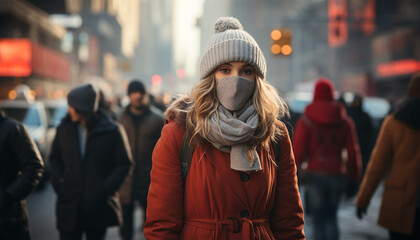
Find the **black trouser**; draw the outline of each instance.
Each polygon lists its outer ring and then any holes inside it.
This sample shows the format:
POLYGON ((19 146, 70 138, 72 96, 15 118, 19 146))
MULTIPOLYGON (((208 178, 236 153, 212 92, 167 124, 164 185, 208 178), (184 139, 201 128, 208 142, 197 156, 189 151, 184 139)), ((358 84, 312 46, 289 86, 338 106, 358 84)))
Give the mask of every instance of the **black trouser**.
POLYGON ((410 235, 408 235, 396 232, 390 230, 389 232, 390 238, 392 240, 419 240, 420 238, 420 209, 416 209, 416 213, 414 222, 413 227, 412 234, 410 235))
MULTIPOLYGON (((124 240, 131 240, 133 237, 133 220, 135 208, 135 204, 137 200, 133 200, 131 203, 127 204, 122 204, 123 224, 120 230, 120 234, 123 239, 124 240)), ((143 221, 142 226, 143 226, 146 219, 147 198, 142 198, 144 199, 138 199, 139 204, 142 209, 143 213, 143 221)))
POLYGON ((86 240, 103 240, 105 239, 106 229, 104 228, 102 229, 88 229, 84 230, 66 231, 60 231, 60 240, 82 240, 82 236, 84 232, 86 235, 86 240))

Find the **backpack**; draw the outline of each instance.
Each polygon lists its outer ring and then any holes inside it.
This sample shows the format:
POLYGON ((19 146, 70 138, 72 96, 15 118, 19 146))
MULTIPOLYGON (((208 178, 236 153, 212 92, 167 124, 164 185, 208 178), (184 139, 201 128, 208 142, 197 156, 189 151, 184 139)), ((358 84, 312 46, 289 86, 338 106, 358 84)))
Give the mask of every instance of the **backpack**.
MULTIPOLYGON (((184 134, 182 141, 180 153, 181 167, 183 185, 184 187, 186 179, 190 166, 194 150, 195 149, 190 147, 184 134)), ((278 164, 280 160, 280 143, 278 140, 277 142, 271 141, 271 145, 272 144, 275 157, 275 162, 278 166, 278 164)))

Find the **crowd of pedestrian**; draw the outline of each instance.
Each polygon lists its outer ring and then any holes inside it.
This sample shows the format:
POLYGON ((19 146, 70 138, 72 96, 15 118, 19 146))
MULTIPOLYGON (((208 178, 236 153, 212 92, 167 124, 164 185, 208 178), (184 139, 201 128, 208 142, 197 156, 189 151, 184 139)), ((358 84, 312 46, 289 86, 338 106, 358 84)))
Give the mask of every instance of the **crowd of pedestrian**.
MULTIPOLYGON (((144 212, 141 229, 147 239, 305 239, 304 226, 304 213, 313 218, 313 239, 332 240, 340 238, 337 211, 343 196, 351 199, 355 196, 355 213, 360 220, 366 215, 370 200, 381 181, 385 179, 383 196, 378 223, 388 229, 391 239, 420 239, 420 74, 414 75, 409 83, 407 98, 385 118, 376 140, 370 116, 363 110, 363 97, 357 94, 350 105, 334 98, 335 88, 331 79, 321 78, 316 82, 312 101, 298 118, 294 126, 284 124, 290 113, 285 102, 266 79, 266 61, 256 41, 235 18, 226 17, 216 20, 214 33, 208 42, 199 63, 201 76, 189 93, 174 100, 169 106, 157 103, 140 80, 135 79, 130 82, 127 89, 129 104, 116 113, 111 109, 100 89, 91 83, 79 85, 67 94, 68 112, 57 128, 50 156, 46 160, 50 164, 49 176, 57 198, 55 208, 57 229, 61 240, 105 239, 107 227, 120 226, 120 237, 125 240, 134 239, 134 211, 139 207, 144 212), (299 186, 305 189, 304 206, 301 201, 299 186)), ((0 239, 30 239, 25 199, 38 183, 43 173, 43 160, 36 145, 23 125, 0 112, 0 239)))

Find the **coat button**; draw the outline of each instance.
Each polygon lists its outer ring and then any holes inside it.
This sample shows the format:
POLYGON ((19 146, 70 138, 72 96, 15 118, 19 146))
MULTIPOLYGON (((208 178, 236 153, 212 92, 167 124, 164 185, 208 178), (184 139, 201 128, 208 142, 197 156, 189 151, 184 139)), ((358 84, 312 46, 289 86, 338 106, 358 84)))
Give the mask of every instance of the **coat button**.
POLYGON ((248 218, 249 216, 249 212, 247 210, 243 210, 242 212, 241 210, 240 217, 243 218, 248 218))
POLYGON ((241 173, 241 180, 244 182, 248 181, 250 179, 250 175, 245 173, 241 173))

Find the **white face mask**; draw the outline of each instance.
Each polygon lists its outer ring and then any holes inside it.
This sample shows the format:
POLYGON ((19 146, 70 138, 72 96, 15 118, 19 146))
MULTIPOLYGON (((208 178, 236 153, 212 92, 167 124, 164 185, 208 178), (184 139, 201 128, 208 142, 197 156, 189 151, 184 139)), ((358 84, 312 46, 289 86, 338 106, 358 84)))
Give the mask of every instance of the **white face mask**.
POLYGON ((252 97, 255 87, 255 81, 239 76, 230 76, 230 77, 219 79, 217 83, 217 96, 222 106, 231 111, 237 111, 241 109, 248 101, 252 97))

